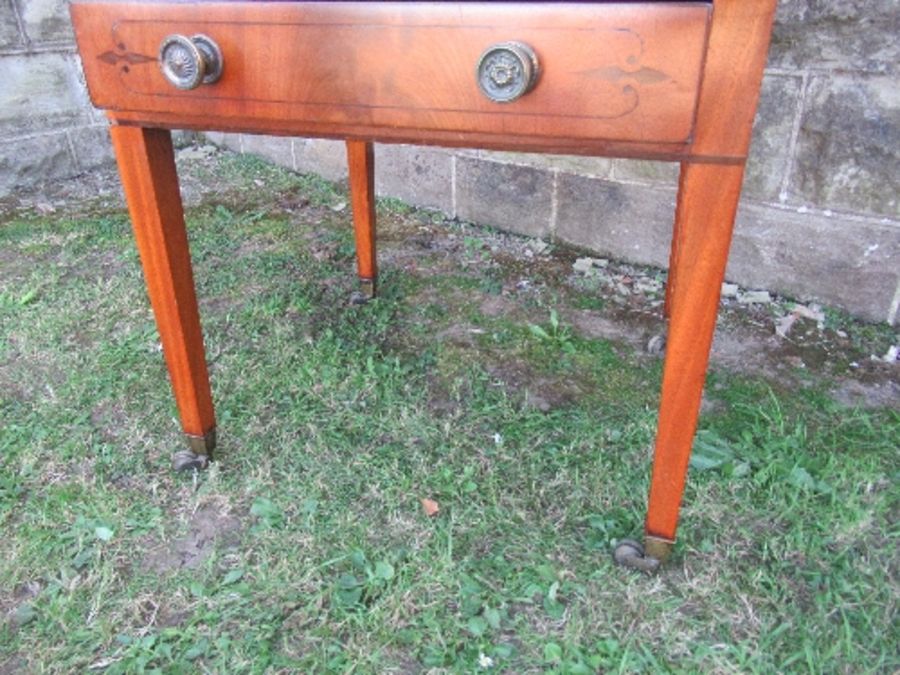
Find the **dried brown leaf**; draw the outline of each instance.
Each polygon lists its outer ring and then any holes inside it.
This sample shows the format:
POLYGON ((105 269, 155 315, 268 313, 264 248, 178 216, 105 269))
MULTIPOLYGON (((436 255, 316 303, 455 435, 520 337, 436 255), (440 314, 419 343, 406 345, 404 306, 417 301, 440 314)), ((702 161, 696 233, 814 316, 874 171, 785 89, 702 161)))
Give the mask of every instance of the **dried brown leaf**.
POLYGON ((420 500, 423 509, 426 515, 430 517, 435 516, 439 512, 440 508, 438 502, 428 498, 423 498, 420 500))

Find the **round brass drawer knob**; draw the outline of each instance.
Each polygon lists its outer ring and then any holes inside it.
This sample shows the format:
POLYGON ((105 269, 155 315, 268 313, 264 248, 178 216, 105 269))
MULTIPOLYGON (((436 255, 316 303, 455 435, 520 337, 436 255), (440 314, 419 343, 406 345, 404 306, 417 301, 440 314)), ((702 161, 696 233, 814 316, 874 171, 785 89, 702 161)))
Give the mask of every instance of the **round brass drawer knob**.
POLYGON ((493 45, 484 51, 479 59, 476 70, 477 83, 482 93, 493 102, 504 103, 514 101, 529 92, 536 84, 539 74, 539 65, 536 53, 531 47, 524 43, 516 41, 511 41, 493 45))
POLYGON ((170 83, 179 89, 188 90, 196 88, 201 84, 210 84, 215 82, 221 77, 223 70, 223 61, 222 54, 217 44, 208 36, 201 34, 194 35, 189 38, 183 35, 173 34, 164 39, 159 48, 159 64, 163 74, 170 83))

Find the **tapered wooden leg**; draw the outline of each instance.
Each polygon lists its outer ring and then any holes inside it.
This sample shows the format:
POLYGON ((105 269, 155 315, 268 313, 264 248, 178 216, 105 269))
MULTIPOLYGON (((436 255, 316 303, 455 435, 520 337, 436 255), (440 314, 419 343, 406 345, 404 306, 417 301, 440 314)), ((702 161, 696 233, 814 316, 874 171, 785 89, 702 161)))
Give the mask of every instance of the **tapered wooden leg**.
POLYGON ((372 142, 349 140, 346 143, 347 149, 350 189, 355 232, 358 272, 362 294, 367 297, 375 297, 377 274, 375 227, 374 151, 372 142))
POLYGON ((678 258, 681 251, 681 242, 682 230, 681 221, 683 217, 682 212, 682 196, 684 192, 680 186, 686 175, 686 165, 682 164, 679 181, 679 187, 678 200, 676 208, 672 240, 670 250, 669 267, 665 292, 664 317, 671 317, 674 292, 677 285, 677 274, 679 266, 678 258))
POLYGON ((111 135, 143 268, 147 287, 184 432, 193 453, 205 457, 210 455, 215 445, 215 422, 184 219, 170 132, 165 130, 113 125, 111 135))
POLYGON ((670 299, 672 313, 669 324, 658 427, 646 525, 645 554, 660 561, 665 558, 674 542, 691 449, 695 433, 724 274, 743 175, 743 166, 683 164, 678 201, 678 253, 674 256, 676 281, 670 299))

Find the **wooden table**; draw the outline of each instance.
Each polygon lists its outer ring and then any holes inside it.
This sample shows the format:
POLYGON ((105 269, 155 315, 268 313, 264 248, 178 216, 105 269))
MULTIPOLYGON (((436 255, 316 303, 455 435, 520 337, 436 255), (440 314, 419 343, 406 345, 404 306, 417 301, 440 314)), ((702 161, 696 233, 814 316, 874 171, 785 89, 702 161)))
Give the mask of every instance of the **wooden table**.
POLYGON ((170 133, 171 128, 338 138, 346 140, 360 279, 367 294, 376 292, 373 141, 667 160, 681 163, 666 303, 669 326, 644 546, 625 541, 616 548, 617 561, 652 571, 672 550, 720 295, 776 0, 713 0, 706 2, 596 2, 584 3, 466 2, 292 2, 142 0, 131 2, 74 1, 70 10, 93 104, 109 113, 112 139, 177 405, 190 450, 177 456, 179 467, 204 465, 215 447, 215 420, 170 133))

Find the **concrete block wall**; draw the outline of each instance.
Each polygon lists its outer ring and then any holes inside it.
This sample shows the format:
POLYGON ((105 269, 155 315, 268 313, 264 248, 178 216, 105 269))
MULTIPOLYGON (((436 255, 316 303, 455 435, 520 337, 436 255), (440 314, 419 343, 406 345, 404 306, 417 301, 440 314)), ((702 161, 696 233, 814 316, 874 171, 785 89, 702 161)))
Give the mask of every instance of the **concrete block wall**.
MULTIPOLYGON (((900 302, 900 191, 900 12, 896 0, 781 0, 754 135, 754 139, 727 277, 740 284, 841 307, 862 318, 896 324, 900 302)), ((443 211, 458 218, 578 245, 603 255, 663 267, 667 264, 678 166, 665 163, 398 146, 377 146, 376 186, 379 193, 443 211)), ((103 122, 87 103, 71 39, 71 33, 63 0, 0 0, 0 194, 18 185, 83 171, 110 157, 103 122)), ((207 136, 214 142, 302 171, 340 180, 347 174, 343 143, 336 141, 211 133, 207 136)))
POLYGON ((110 161, 112 156, 104 117, 90 105, 74 43, 67 2, 63 0, 0 0, 0 197, 21 186, 32 186, 76 175, 110 161))

